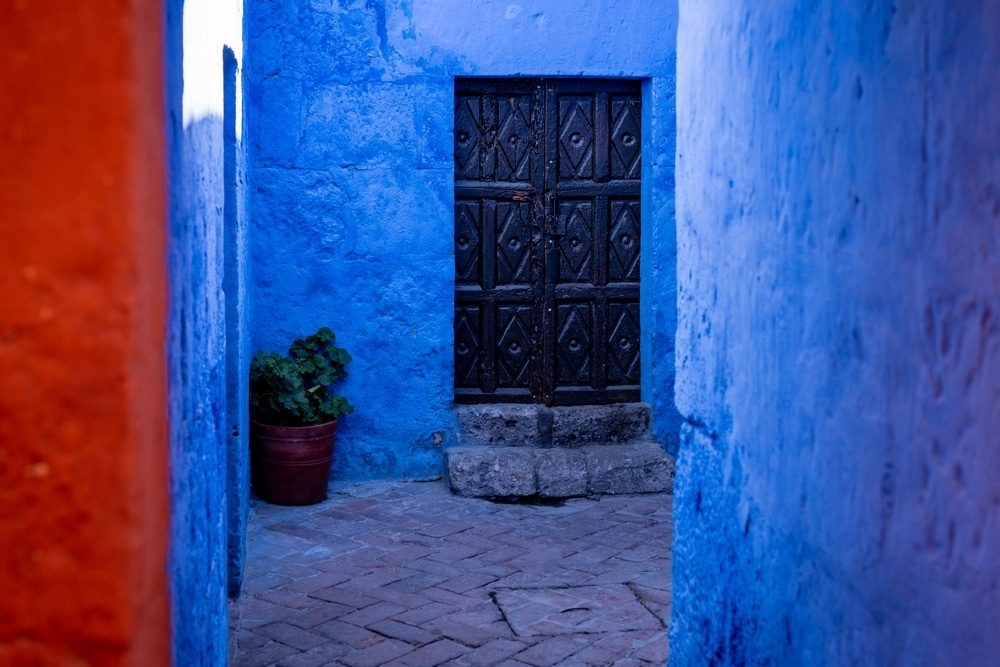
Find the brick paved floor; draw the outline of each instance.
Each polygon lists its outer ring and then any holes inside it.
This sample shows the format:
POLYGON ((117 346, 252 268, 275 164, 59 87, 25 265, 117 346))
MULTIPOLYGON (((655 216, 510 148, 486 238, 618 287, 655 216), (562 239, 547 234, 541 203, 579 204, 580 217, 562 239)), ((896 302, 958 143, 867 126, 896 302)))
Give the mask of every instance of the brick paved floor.
POLYGON ((519 505, 452 496, 441 482, 337 484, 326 503, 297 509, 254 502, 248 534, 247 575, 242 599, 233 606, 234 664, 244 667, 345 665, 349 667, 459 665, 517 667, 665 665, 668 655, 666 631, 670 610, 671 496, 660 494, 567 500, 563 505, 519 505))

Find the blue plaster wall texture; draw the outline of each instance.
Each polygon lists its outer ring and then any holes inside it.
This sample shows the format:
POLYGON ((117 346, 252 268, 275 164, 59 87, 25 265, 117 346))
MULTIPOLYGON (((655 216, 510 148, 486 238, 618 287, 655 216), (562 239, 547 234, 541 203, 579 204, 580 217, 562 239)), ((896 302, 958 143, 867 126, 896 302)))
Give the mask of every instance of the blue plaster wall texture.
POLYGON ((440 475, 441 447, 454 442, 453 389, 453 88, 455 76, 579 76, 645 78, 644 171, 642 285, 644 398, 653 404, 656 434, 666 443, 680 422, 673 405, 673 339, 675 327, 675 243, 673 205, 675 4, 633 0, 609 3, 437 0, 247 0, 248 87, 253 333, 254 348, 284 350, 293 339, 328 324, 354 358, 343 392, 358 409, 342 422, 334 464, 334 478, 433 477, 440 475))
POLYGON ((168 326, 172 519, 169 567, 172 601, 173 662, 177 665, 226 665, 228 637, 227 584, 236 593, 242 576, 246 510, 246 441, 231 446, 232 426, 246 423, 246 351, 249 347, 246 319, 246 213, 239 179, 245 161, 221 115, 206 114, 187 123, 183 122, 183 0, 166 2, 165 66, 169 191, 169 265, 170 299, 168 326), (227 473, 236 477, 228 486, 230 497, 227 504, 227 473), (238 378, 226 372, 229 365, 237 368, 238 378), (225 273, 230 264, 236 272, 225 273))
POLYGON ((249 395, 248 378, 251 353, 249 300, 250 276, 248 219, 246 201, 246 149, 237 126, 243 122, 236 109, 242 103, 236 83, 245 73, 235 52, 227 46, 224 51, 223 168, 223 226, 224 230, 223 287, 225 302, 226 380, 226 420, 225 429, 227 465, 226 485, 227 495, 228 590, 230 597, 238 597, 242 587, 246 554, 246 532, 249 515, 249 395))
POLYGON ((677 52, 678 407, 685 418, 675 493, 674 610, 670 637, 672 665, 988 665, 1000 656, 1000 484, 1000 135, 1000 9, 989 0, 816 0, 681 0, 677 52))

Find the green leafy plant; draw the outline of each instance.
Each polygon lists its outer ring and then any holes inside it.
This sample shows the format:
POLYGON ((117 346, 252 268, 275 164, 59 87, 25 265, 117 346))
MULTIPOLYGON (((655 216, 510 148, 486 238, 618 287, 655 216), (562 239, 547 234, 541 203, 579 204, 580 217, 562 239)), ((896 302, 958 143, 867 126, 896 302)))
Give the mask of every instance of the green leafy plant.
POLYGON ((352 359, 347 351, 336 346, 335 333, 327 327, 322 327, 315 334, 292 342, 287 356, 262 350, 253 357, 250 367, 250 404, 253 417, 257 422, 282 426, 306 426, 324 423, 354 412, 354 408, 344 397, 334 394, 330 389, 347 376, 346 366, 352 359))

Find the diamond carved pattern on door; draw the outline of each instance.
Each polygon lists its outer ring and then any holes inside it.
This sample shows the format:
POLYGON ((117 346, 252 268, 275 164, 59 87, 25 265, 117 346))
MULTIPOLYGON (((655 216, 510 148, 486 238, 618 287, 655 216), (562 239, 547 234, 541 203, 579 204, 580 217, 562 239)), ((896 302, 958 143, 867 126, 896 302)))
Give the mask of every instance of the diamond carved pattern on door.
POLYGON ((531 255, 531 217, 529 204, 522 202, 499 202, 497 206, 497 285, 530 284, 529 264, 531 255))
POLYGON ((478 333, 482 329, 481 318, 481 309, 477 306, 470 305, 456 309, 455 328, 455 365, 456 387, 478 387, 480 382, 481 350, 478 333))
POLYGON ((455 162, 456 178, 476 180, 482 177, 482 153, 483 143, 481 139, 480 122, 482 115, 481 103, 482 99, 478 96, 457 96, 455 108, 455 162))
POLYGON ((559 280, 563 282, 591 282, 590 262, 594 245, 594 218, 592 202, 588 200, 582 201, 561 200, 558 204, 560 217, 565 221, 565 233, 559 240, 560 257, 559 280))
POLYGON ((618 384, 638 383, 639 379, 639 317, 638 304, 633 302, 614 302, 609 304, 609 320, 612 324, 607 342, 610 362, 608 368, 609 380, 618 384))
POLYGON ((590 382, 591 341, 590 336, 592 319, 590 304, 560 304, 558 311, 557 358, 556 365, 558 382, 563 385, 577 385, 588 386, 590 382))
POLYGON ((590 96, 566 96, 559 99, 559 174, 560 178, 581 179, 591 179, 594 173, 594 98, 590 96))
POLYGON ((496 180, 515 182, 529 181, 531 177, 531 139, 532 135, 531 126, 532 111, 531 98, 527 96, 515 96, 497 101, 499 114, 496 144, 498 158, 496 180))
POLYGON ((613 149, 611 153, 611 178, 616 179, 638 180, 640 176, 641 136, 641 111, 638 102, 630 97, 613 96, 611 101, 612 115, 612 125, 611 140, 613 149))
POLYGON ((609 282, 639 282, 639 254, 640 246, 639 201, 611 201, 611 218, 614 222, 610 233, 609 252, 609 282))
POLYGON ((498 341, 499 371, 497 381, 498 387, 528 388, 528 372, 530 356, 530 330, 532 319, 531 308, 527 306, 500 306, 498 310, 499 320, 499 329, 502 333, 498 341))
POLYGON ((455 252, 456 282, 460 283, 477 284, 480 279, 480 256, 479 231, 481 227, 481 207, 478 201, 456 202, 455 225, 455 252))

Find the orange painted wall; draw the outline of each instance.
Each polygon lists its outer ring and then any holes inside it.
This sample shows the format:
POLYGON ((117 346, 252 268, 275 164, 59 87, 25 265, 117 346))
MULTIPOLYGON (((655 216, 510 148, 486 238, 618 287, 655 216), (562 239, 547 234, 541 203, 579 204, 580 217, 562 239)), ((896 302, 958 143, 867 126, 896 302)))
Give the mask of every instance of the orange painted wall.
POLYGON ((147 0, 0 0, 0 665, 168 665, 170 660, 169 603, 166 573, 168 498, 165 345, 165 211, 162 57, 162 2, 147 0))

